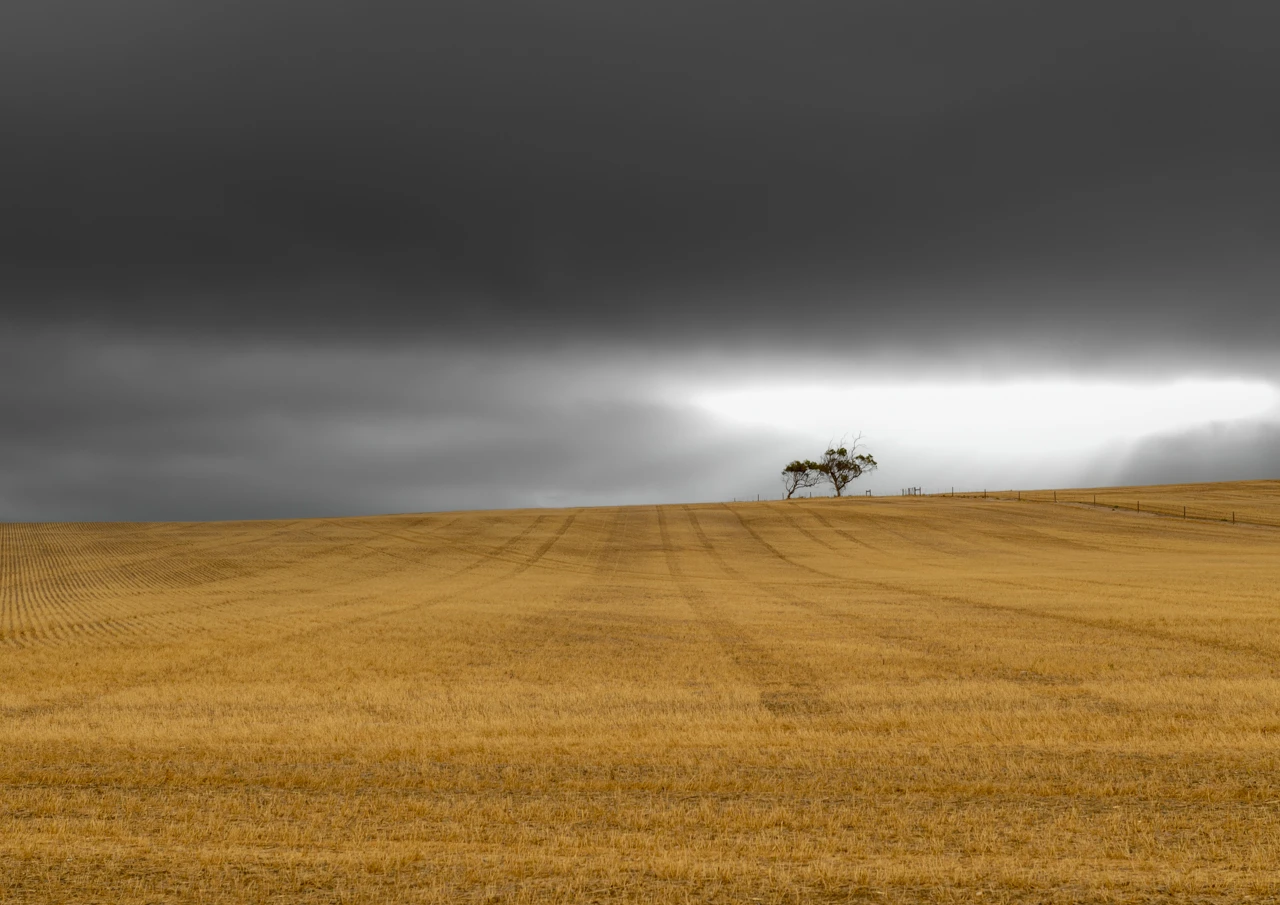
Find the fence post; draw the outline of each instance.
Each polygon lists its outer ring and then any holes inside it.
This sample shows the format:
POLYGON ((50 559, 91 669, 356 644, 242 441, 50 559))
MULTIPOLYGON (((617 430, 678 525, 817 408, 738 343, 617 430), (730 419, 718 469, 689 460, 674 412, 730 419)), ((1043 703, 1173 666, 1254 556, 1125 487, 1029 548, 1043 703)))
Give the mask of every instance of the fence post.
POLYGON ((1057 500, 1056 490, 1054 490, 1053 493, 1053 500, 1056 504, 1057 500))
POLYGON ((1140 501, 1137 501, 1136 507, 1136 511, 1140 513, 1141 511, 1140 505, 1140 501))
POLYGON ((1187 515, 1186 510, 1186 506, 1184 506, 1183 509, 1183 519, 1186 520, 1187 515))
POLYGON ((1236 512, 1232 511, 1232 524, 1235 524, 1235 513, 1236 512))

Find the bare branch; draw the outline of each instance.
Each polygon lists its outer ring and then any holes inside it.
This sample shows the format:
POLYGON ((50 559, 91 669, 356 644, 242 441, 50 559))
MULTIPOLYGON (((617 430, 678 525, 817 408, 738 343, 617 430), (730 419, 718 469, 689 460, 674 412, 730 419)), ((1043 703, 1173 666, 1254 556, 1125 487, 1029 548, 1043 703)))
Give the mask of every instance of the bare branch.
POLYGON ((850 444, 842 437, 839 442, 833 441, 817 464, 817 469, 823 479, 830 483, 837 497, 842 496, 844 489, 861 475, 876 469, 879 465, 870 454, 859 454, 857 450, 866 446, 861 442, 863 434, 859 433, 850 444))

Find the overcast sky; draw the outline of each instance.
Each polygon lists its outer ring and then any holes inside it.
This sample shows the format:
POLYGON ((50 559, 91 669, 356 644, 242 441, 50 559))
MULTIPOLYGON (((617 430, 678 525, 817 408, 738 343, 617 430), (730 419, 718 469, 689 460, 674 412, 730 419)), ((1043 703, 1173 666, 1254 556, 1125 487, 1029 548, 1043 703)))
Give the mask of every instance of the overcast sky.
POLYGON ((196 519, 722 499, 777 493, 780 466, 860 430, 883 468, 863 485, 874 491, 1280 477, 1280 6, 1269 2, 674 2, 221 0, 5 0, 0 14, 0 519, 196 519))

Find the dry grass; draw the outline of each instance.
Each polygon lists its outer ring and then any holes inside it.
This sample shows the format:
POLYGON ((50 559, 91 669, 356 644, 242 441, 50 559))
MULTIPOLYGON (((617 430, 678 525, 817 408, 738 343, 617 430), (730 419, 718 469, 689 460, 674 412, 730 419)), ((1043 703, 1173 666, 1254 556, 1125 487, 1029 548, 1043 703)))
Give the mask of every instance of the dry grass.
POLYGON ((1016 491, 1010 490, 979 493, 960 493, 960 497, 1013 499, 1024 501, 1071 503, 1197 520, 1212 520, 1280 527, 1280 496, 1275 491, 1276 481, 1254 481, 1212 484, 1105 487, 1065 490, 1016 491))
MULTIPOLYGON (((266 523, 0 526, 0 892, 3 902, 765 901, 1016 902, 1276 901, 1280 890, 1280 530, 1030 502, 922 498, 459 514, 266 523)), ((1166 498, 1280 512, 1280 482, 1160 489, 1166 498)))

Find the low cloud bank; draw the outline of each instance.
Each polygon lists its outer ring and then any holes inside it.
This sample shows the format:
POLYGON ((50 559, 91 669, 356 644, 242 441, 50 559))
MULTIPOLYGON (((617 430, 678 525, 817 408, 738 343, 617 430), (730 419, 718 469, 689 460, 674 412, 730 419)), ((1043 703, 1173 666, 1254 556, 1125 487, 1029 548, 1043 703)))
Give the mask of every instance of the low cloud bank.
POLYGON ((1123 461, 1110 482, 1119 485, 1197 482, 1263 479, 1280 479, 1280 420, 1251 420, 1211 424, 1194 430, 1159 435, 1139 442, 1123 461))
POLYGON ((741 386, 797 369, 725 357, 659 356, 622 348, 565 350, 561 355, 480 352, 438 344, 375 346, 150 340, 104 335, 35 333, 0 337, 0 351, 11 379, 0 381, 0 520, 193 520, 317 516, 458 509, 707 501, 780 497, 779 469, 794 458, 817 457, 831 439, 861 431, 882 467, 849 489, 891 495, 910 485, 926 491, 1280 477, 1280 417, 1264 418, 1159 434, 1140 442, 1078 430, 1090 443, 1072 447, 1026 413, 1036 400, 1003 400, 984 416, 941 422, 916 405, 888 406, 907 421, 888 419, 853 389, 824 396, 813 415, 789 421, 764 404, 746 405, 743 418, 715 412, 698 401, 705 388, 741 386))
POLYGON ((10 365, 32 378, 0 385, 0 420, 7 428, 0 452, 0 520, 191 520, 312 516, 457 509, 717 500, 775 488, 774 474, 798 444, 781 433, 718 423, 690 405, 651 393, 652 374, 623 362, 559 361, 456 355, 427 346, 390 354, 374 349, 265 347, 45 338, 14 345, 10 365))

